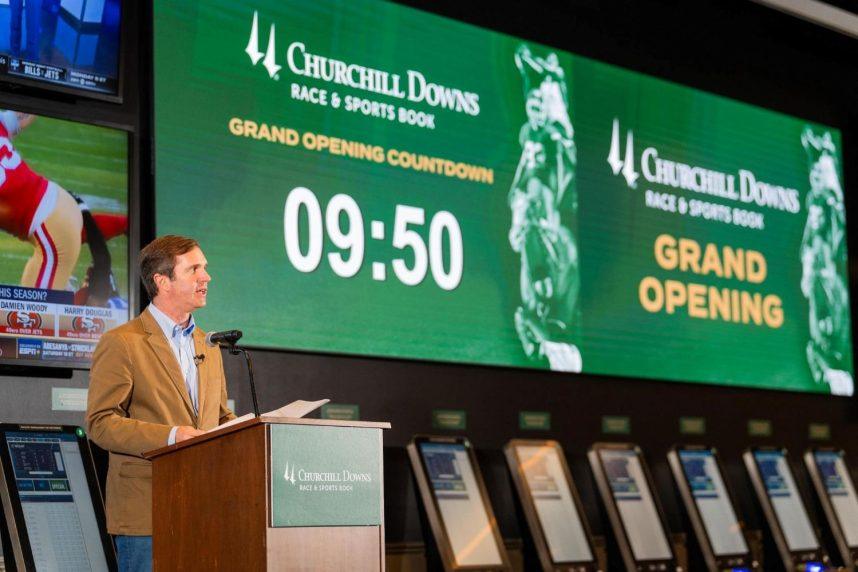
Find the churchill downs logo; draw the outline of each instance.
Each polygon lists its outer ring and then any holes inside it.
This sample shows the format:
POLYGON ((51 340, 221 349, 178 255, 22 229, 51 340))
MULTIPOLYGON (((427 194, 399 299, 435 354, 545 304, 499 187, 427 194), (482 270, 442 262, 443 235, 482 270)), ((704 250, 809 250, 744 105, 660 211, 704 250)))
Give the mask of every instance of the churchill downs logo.
POLYGON ((309 471, 299 467, 294 464, 287 462, 285 468, 283 476, 284 480, 292 485, 315 484, 332 484, 362 482, 369 483, 373 482, 372 475, 368 473, 351 471, 346 469, 338 471, 318 472, 320 471, 309 471))
POLYGON ((734 172, 727 172, 685 162, 663 156, 656 146, 646 146, 637 159, 635 154, 633 130, 627 129, 625 135, 625 147, 621 144, 622 136, 619 118, 613 118, 611 142, 607 160, 613 174, 623 176, 629 189, 637 189, 640 175, 648 184, 684 191, 688 191, 797 215, 801 208, 800 194, 797 189, 761 180, 752 170, 741 168, 734 172))
MULTIPOLYGON (((285 64, 292 75, 303 80, 320 80, 327 84, 336 85, 416 103, 424 103, 431 107, 443 109, 472 116, 478 116, 480 112, 479 94, 474 92, 433 82, 420 71, 409 69, 400 74, 334 58, 311 51, 310 46, 303 41, 295 40, 288 44, 285 53, 285 64)), ((260 19, 258 11, 254 11, 247 45, 245 51, 254 67, 261 62, 271 79, 278 80, 283 66, 277 63, 276 28, 274 22, 270 24, 265 52, 260 50, 260 19)))

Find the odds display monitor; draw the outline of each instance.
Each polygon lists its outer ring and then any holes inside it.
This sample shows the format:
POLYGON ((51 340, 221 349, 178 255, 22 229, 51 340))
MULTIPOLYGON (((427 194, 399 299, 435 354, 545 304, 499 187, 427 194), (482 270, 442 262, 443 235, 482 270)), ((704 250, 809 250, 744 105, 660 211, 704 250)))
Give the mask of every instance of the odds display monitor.
POLYGON ((320 0, 309 11, 301 0, 259 0, 250 5, 229 0, 154 1, 154 139, 157 232, 198 237, 216 274, 203 315, 212 328, 241 327, 250 346, 508 366, 848 395, 854 391, 841 132, 834 127, 780 114, 545 46, 390 3, 320 0))
POLYGON ((808 451, 805 455, 805 462, 836 542, 843 563, 847 566, 858 567, 858 498, 854 484, 845 461, 845 452, 841 450, 820 448, 808 451))
POLYGON ((0 334, 0 364, 9 364, 87 368, 98 339, 105 331, 129 320, 128 245, 128 136, 127 132, 2 109, 0 102, 0 334))
POLYGON ((737 516, 731 496, 724 480, 717 454, 714 449, 703 447, 676 447, 669 452, 668 459, 673 473, 709 570, 715 572, 727 569, 755 570, 758 563, 751 558, 749 547, 745 539, 742 524, 737 516))
POLYGON ((744 453, 744 460, 760 503, 784 564, 789 570, 801 565, 828 565, 828 557, 817 536, 803 500, 799 492, 785 449, 763 448, 755 448, 744 453))
POLYGON ((594 571, 598 569, 591 534, 583 515, 583 509, 561 446, 555 441, 521 440, 516 439, 509 442, 505 447, 506 458, 524 510, 544 570, 573 570, 577 572, 594 571))
POLYGON ((626 569, 650 572, 672 570, 675 565, 674 553, 668 538, 668 528, 661 508, 653 492, 652 481, 639 448, 630 444, 595 443, 588 454, 597 485, 619 545, 626 569))
POLYGON ((0 425, 0 497, 11 542, 11 563, 19 570, 93 572, 113 570, 116 565, 112 541, 107 533, 102 498, 88 444, 82 430, 71 427, 44 427, 0 425))
POLYGON ((416 437, 408 447, 409 454, 421 495, 439 551, 445 570, 510 570, 508 559, 475 456, 469 442, 464 438, 416 437))
POLYGON ((0 3, 0 24, 8 33, 0 34, 0 81, 11 81, 45 86, 56 90, 115 100, 119 100, 120 72, 120 33, 122 13, 122 0, 36 0, 14 1, 0 3))

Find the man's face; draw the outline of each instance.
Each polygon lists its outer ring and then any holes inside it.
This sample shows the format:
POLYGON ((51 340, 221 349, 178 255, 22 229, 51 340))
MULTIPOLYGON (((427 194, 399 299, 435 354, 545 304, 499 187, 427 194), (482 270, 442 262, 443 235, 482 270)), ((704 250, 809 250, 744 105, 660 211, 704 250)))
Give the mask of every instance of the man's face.
POLYGON ((164 300, 180 311, 189 313, 206 305, 207 288, 211 278, 207 271, 207 261, 200 248, 196 247, 187 253, 177 256, 172 279, 166 276, 158 275, 159 296, 163 296, 164 300))

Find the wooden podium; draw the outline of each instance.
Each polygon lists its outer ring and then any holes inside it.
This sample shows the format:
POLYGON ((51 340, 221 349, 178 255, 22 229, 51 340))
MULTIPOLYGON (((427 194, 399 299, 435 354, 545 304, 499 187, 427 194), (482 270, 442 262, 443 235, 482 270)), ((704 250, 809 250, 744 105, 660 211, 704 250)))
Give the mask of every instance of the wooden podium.
POLYGON ((259 571, 282 570, 384 570, 383 481, 382 430, 390 427, 389 423, 380 423, 261 417, 145 454, 153 463, 153 564, 155 570, 236 570, 259 571))

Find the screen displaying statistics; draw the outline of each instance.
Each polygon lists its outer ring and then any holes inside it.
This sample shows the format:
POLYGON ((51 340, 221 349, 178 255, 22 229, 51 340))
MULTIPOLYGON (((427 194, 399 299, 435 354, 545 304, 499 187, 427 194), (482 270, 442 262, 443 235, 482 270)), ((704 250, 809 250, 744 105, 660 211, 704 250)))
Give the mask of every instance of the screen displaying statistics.
POLYGON ((702 521, 714 554, 718 556, 741 554, 747 554, 749 550, 715 457, 710 450, 686 450, 679 450, 679 456, 685 478, 702 521))
POLYGON ((767 494, 790 551, 813 550, 819 548, 819 542, 814 531, 804 504, 797 489, 792 473, 785 456, 781 451, 755 451, 754 458, 767 494))
POLYGON ((0 103, 0 316, 0 363, 16 363, 43 366, 88 367, 97 341, 104 332, 129 320, 128 247, 128 138, 127 132, 4 109, 0 103))
POLYGON ((844 460, 843 453, 838 451, 815 451, 813 455, 815 463, 845 538, 847 545, 851 548, 858 548, 858 499, 852 479, 844 460))
POLYGON ((778 113, 589 59, 564 51, 390 3, 321 0, 310 10, 299 0, 260 0, 251 6, 224 0, 154 1, 154 81, 156 224, 158 234, 179 233, 199 238, 214 274, 204 321, 213 329, 242 328, 250 346, 516 367, 848 395, 854 392, 841 131, 837 128, 778 113))
POLYGON ((594 557, 568 482, 556 446, 517 445, 515 452, 547 543, 552 561, 556 563, 593 561, 594 557))
POLYGON ((632 450, 603 450, 599 450, 599 456, 610 486, 611 492, 636 561, 665 560, 674 558, 657 508, 648 484, 639 456, 632 450))
POLYGON ((492 526, 465 446, 461 444, 424 443, 420 443, 420 451, 426 471, 457 566, 484 566, 501 565, 503 561, 494 535, 492 526))
POLYGON ((3 445, 8 449, 14 476, 14 481, 26 525, 26 534, 37 571, 65 570, 78 572, 107 571, 108 565, 81 452, 76 437, 71 434, 24 432, 5 432, 3 445))

